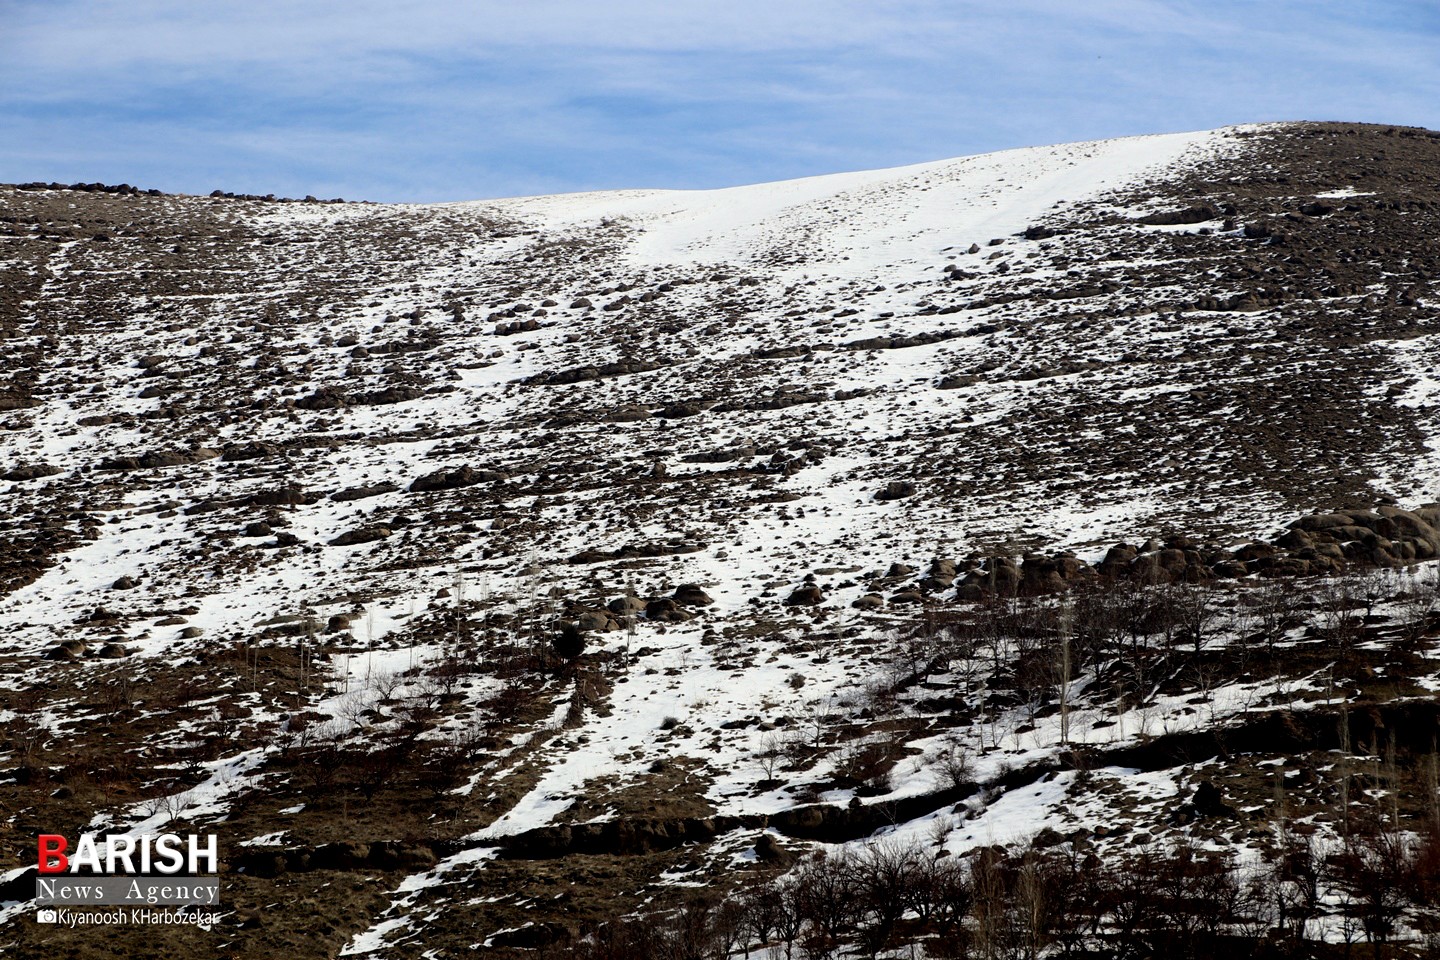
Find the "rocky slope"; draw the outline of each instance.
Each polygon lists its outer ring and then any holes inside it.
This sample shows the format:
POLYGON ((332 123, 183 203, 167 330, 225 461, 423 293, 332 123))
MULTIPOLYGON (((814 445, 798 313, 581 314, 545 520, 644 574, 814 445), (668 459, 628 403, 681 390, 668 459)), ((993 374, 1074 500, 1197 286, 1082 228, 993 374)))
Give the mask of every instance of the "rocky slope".
MULTIPOLYGON (((1332 587, 1340 574, 1436 557, 1440 320, 1440 133, 1360 125, 1286 124, 1029 149, 890 170, 704 192, 637 191, 417 207, 0 186, 0 717, 4 722, 5 889, 23 899, 35 833, 196 825, 222 833, 231 916, 213 931, 92 933, 37 927, 21 901, 6 907, 0 948, 124 956, 142 936, 174 955, 440 955, 578 936, 587 924, 785 859, 777 849, 924 831, 950 809, 949 852, 1020 839, 1043 826, 1185 829, 1162 804, 1215 772, 1166 741, 1319 699, 1332 587), (1303 615, 1267 628, 1294 656, 1267 667, 1136 679, 1118 694, 1104 660, 1078 664, 1065 709, 1081 709, 1104 791, 1061 802, 1074 736, 1060 734, 1054 692, 1021 691, 1019 646, 999 647, 961 683, 954 655, 914 650, 998 596, 1059 596, 1073 584, 1195 585, 1218 649, 1243 638, 1273 577, 1299 577, 1303 615)), ((1339 660, 1356 670, 1354 696, 1402 706, 1436 680, 1428 643, 1397 626, 1425 590, 1395 575, 1369 606, 1339 660), (1406 665, 1382 697, 1373 685, 1403 641, 1406 665)), ((1257 734, 1255 763, 1299 748, 1257 734)), ((1223 840, 1246 850, 1254 827, 1229 825, 1223 840)))

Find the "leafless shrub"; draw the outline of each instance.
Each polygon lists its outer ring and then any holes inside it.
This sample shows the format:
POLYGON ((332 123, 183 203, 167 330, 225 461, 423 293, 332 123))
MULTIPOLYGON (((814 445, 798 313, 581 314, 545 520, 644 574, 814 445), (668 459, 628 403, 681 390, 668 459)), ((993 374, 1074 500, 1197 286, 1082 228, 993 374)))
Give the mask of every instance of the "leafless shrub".
POLYGON ((936 756, 932 761, 937 771, 940 783, 944 789, 953 789, 973 783, 973 766, 971 753, 964 743, 957 737, 952 736, 943 741, 936 756))
POLYGON ((778 731, 768 731, 762 736, 759 749, 754 755, 754 759, 759 768, 766 782, 774 781, 776 773, 780 765, 787 755, 788 747, 784 734, 778 731))

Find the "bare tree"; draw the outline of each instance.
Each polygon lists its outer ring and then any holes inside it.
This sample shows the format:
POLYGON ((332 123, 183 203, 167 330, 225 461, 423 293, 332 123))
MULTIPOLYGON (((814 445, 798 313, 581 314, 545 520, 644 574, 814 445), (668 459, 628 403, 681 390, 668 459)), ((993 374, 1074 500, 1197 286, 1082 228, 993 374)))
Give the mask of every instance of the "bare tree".
POLYGON ((1351 578, 1340 576, 1333 576, 1325 579, 1320 585, 1318 598, 1321 626, 1324 635, 1343 653, 1351 652, 1360 635, 1364 622, 1360 611, 1363 599, 1357 583, 1351 578))
POLYGON ((921 858, 914 848, 892 841, 880 841, 869 845, 849 862, 856 894, 860 946, 872 959, 889 944, 897 923, 911 904, 913 887, 920 870, 921 858))
POLYGON ((1073 608, 1067 598, 1062 604, 1059 620, 1059 655, 1058 688, 1060 711, 1060 741, 1062 745, 1068 745, 1070 740, 1069 691, 1072 678, 1072 655, 1071 640, 1073 628, 1073 608))
POLYGON ((1214 614, 1209 588, 1198 586, 1194 584, 1181 584, 1169 590, 1177 625, 1181 634, 1181 641, 1193 644, 1195 654, 1199 654, 1214 614))
POLYGON ((761 738, 759 750, 754 754, 754 759, 761 771, 766 782, 773 782, 778 768, 787 753, 787 745, 784 735, 778 731, 768 731, 761 738))

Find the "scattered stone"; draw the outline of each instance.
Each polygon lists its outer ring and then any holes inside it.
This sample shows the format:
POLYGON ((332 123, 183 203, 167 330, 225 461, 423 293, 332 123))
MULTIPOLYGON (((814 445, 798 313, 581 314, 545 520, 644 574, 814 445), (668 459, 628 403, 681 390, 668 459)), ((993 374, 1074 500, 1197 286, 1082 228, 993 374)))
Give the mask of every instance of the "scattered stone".
POLYGON ((390 537, 393 533, 389 527, 378 524, 369 524, 343 534, 331 540, 329 545, 336 546, 349 546, 373 542, 390 537))
POLYGON ((437 471, 419 478, 412 482, 409 488, 411 492, 424 492, 457 489, 482 483, 497 482, 505 479, 505 475, 496 471, 478 470, 467 465, 457 468, 437 471))
POLYGON ((372 484, 349 488, 331 494, 329 499, 336 502, 351 502, 397 491, 400 489, 399 485, 388 481, 383 481, 372 484))

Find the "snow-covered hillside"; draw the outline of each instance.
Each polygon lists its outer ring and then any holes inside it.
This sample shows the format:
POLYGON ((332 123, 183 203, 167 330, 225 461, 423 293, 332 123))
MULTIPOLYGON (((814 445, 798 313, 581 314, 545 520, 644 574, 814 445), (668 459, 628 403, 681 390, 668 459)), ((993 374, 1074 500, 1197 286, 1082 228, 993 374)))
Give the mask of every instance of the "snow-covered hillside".
MULTIPOLYGON (((320 898, 329 950, 404 956, 488 941, 542 898, 528 844, 564 844, 544 829, 613 823, 692 823, 694 847, 655 842, 664 863, 592 841, 616 862, 588 861, 592 915, 754 860, 758 834, 804 839, 796 809, 913 808, 895 835, 943 834, 951 853, 1110 819, 1117 791, 1142 812, 1202 775, 1192 768, 1103 766, 1086 774, 1090 799, 1075 799, 1072 768, 1006 793, 1012 772, 1052 764, 1078 742, 1100 754, 1230 723, 1326 689, 1320 670, 1230 677, 1200 710, 1182 685, 1111 698, 1099 664, 1076 678, 1069 737, 1042 704, 984 700, 1011 672, 997 663, 971 677, 899 657, 920 623, 961 614, 1012 567, 1027 593, 1143 567, 1176 582, 1249 581, 1274 567, 1302 576, 1434 557, 1434 514, 1390 511, 1435 499, 1436 247, 1433 140, 1368 128, 1275 124, 1020 150, 887 170, 699 192, 632 191, 423 206, 287 203, 0 188, 6 218, 0 417, 1 714, 45 759, 7 789, 18 879, 30 822, 146 832, 176 821, 216 826, 227 845, 237 906, 266 912, 278 945, 292 934, 286 898, 320 898), (276 874, 272 852, 392 841, 400 848, 276 874), (586 651, 571 665, 547 659, 559 623, 579 623, 586 651), (1278 537, 1300 515, 1380 505, 1297 538, 1278 537), (984 790, 956 809, 955 752, 984 790), (343 897, 324 893, 330 869, 367 877, 343 897), (387 768, 377 757, 400 742, 421 752, 387 768), (884 778, 855 775, 879 750, 884 778)), ((1215 601, 1215 642, 1249 615, 1215 601)), ((227 926, 214 942, 250 951, 267 941, 227 926)), ((22 766, 18 733, 5 765, 22 766)))
POLYGON ((929 266, 948 251, 995 237, 1010 237, 1069 205, 1226 158, 1238 149, 1232 135, 1262 128, 1236 128, 1223 131, 1142 137, 1016 150, 905 167, 705 191, 634 191, 548 196, 458 207, 490 211, 534 225, 547 234, 594 228, 606 219, 626 221, 637 235, 626 245, 624 262, 636 267, 663 267, 698 263, 766 266, 772 257, 800 256, 814 268, 779 272, 782 279, 879 280, 893 283, 929 266))

